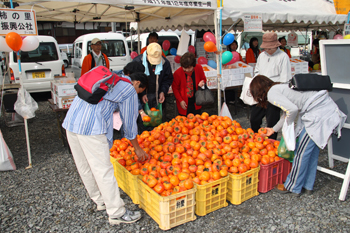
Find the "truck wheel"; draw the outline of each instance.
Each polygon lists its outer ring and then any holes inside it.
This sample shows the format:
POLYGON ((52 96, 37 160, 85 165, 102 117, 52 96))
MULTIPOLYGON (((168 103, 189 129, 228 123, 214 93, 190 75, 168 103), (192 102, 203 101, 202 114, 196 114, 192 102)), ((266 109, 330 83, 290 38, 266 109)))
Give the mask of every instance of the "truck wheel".
POLYGON ((69 65, 68 61, 65 60, 64 62, 65 66, 66 69, 69 65))

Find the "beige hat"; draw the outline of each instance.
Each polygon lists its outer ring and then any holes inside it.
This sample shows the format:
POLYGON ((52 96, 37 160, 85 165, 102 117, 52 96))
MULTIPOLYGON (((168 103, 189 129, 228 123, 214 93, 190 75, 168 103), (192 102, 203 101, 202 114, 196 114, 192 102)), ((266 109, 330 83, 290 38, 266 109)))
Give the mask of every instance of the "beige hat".
POLYGON ((94 38, 91 42, 92 45, 94 45, 98 42, 101 42, 102 43, 100 39, 98 38, 94 38))
POLYGON ((153 65, 157 65, 161 63, 162 55, 162 51, 161 47, 158 43, 154 42, 155 43, 150 43, 147 47, 147 57, 149 62, 153 65))
POLYGON ((274 32, 268 32, 263 35, 262 40, 263 41, 260 47, 265 49, 270 48, 276 48, 280 46, 282 44, 278 41, 277 36, 278 35, 274 32))

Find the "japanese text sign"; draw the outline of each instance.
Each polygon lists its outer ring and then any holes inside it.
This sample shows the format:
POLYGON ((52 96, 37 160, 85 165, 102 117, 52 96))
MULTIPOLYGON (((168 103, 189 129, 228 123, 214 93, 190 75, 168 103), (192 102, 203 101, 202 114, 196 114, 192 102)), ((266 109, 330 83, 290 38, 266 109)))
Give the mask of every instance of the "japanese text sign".
POLYGON ((261 32, 262 30, 262 15, 260 14, 248 14, 244 15, 244 31, 247 32, 261 32))
POLYGON ((0 35, 4 36, 5 35, 10 32, 15 32, 22 36, 38 35, 37 24, 35 15, 35 11, 28 10, 6 9, 0 8, 0 35))

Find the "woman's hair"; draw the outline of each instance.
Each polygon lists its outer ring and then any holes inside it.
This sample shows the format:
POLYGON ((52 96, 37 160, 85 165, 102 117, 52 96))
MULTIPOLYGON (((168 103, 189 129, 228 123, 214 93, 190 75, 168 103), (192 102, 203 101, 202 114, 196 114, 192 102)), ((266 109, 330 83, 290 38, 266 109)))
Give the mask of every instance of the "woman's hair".
POLYGON ((250 91, 252 96, 254 100, 258 102, 258 105, 264 108, 266 108, 268 103, 267 98, 267 94, 270 89, 273 85, 277 84, 279 84, 274 82, 265 76, 261 75, 259 75, 254 78, 253 79, 250 85, 250 91))
POLYGON ((142 88, 147 88, 148 86, 148 80, 147 75, 142 72, 135 72, 133 73, 129 76, 132 81, 140 81, 139 87, 142 88))
POLYGON ((231 44, 227 46, 227 50, 231 52, 232 52, 231 46, 234 42, 237 46, 238 48, 238 43, 235 39, 231 44))
POLYGON ((259 54, 259 50, 258 46, 256 47, 254 47, 253 43, 254 41, 258 41, 259 40, 255 37, 252 37, 250 40, 249 44, 251 49, 252 49, 255 55, 256 59, 258 58, 259 54))
POLYGON ((281 37, 277 40, 280 42, 280 44, 283 39, 286 40, 285 36, 281 37))
POLYGON ((196 65, 196 61, 195 56, 194 54, 190 52, 186 52, 180 59, 180 63, 181 67, 185 68, 192 67, 190 66, 195 67, 196 65))

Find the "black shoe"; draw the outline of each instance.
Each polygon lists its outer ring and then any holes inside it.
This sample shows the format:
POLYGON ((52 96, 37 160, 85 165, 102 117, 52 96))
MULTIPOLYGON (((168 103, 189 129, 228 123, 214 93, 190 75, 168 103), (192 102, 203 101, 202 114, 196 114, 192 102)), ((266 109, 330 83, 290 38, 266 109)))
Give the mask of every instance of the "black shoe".
POLYGON ((313 194, 313 190, 309 190, 304 188, 303 187, 302 192, 307 195, 312 195, 313 194))
POLYGON ((294 193, 286 189, 283 184, 279 184, 272 190, 274 191, 281 194, 288 194, 296 197, 300 197, 301 195, 301 193, 294 193))

